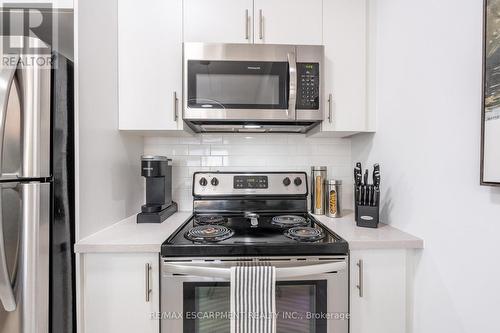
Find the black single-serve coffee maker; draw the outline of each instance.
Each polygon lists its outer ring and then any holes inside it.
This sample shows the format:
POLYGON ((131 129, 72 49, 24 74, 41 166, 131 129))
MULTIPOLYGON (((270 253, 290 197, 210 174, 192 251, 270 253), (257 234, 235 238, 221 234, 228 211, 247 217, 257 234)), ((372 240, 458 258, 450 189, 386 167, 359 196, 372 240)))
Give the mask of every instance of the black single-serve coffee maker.
POLYGON ((137 216, 137 223, 160 223, 162 222, 177 211, 177 204, 172 201, 172 160, 164 156, 156 156, 146 155, 141 157, 141 175, 146 178, 146 204, 141 206, 141 212, 137 216))

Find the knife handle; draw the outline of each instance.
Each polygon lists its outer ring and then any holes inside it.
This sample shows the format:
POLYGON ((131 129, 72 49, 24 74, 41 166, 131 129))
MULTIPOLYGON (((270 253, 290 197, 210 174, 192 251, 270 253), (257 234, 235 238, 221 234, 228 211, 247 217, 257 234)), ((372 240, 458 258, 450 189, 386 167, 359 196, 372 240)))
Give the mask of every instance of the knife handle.
POLYGON ((369 186, 365 185, 364 188, 365 188, 363 201, 363 205, 366 206, 368 204, 369 190, 369 186))
POLYGON ((369 185, 368 187, 367 204, 368 206, 372 206, 373 192, 373 185, 369 185))
POLYGON ((359 187, 362 183, 362 177, 361 173, 357 173, 359 174, 356 174, 356 179, 355 179, 357 187, 358 185, 359 187))
POLYGON ((363 202, 365 193, 364 186, 360 186, 360 195, 358 204, 361 205, 363 205, 363 202))
POLYGON ((377 207, 379 204, 380 190, 378 186, 375 186, 373 196, 373 206, 377 207))

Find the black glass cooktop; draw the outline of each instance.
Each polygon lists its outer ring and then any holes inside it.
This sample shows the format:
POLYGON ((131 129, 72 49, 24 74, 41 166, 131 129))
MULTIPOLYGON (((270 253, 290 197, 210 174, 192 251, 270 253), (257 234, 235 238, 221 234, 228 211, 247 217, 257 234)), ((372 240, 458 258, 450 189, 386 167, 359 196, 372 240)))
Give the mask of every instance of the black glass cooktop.
POLYGON ((161 256, 176 257, 181 256, 189 257, 261 255, 267 256, 300 255, 330 255, 347 254, 348 250, 347 242, 326 228, 309 214, 281 214, 259 214, 258 225, 252 226, 251 218, 240 215, 218 215, 202 214, 193 216, 162 244, 161 256))

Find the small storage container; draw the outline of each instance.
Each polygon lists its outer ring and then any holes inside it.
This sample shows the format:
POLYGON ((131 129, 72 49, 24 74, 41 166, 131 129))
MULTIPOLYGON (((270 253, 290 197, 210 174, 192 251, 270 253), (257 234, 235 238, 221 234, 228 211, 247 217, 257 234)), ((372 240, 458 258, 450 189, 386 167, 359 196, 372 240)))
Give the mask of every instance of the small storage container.
POLYGON ((324 185, 324 200, 325 214, 329 217, 337 218, 342 216, 342 203, 341 205, 342 197, 342 180, 329 179, 331 180, 325 180, 324 185))

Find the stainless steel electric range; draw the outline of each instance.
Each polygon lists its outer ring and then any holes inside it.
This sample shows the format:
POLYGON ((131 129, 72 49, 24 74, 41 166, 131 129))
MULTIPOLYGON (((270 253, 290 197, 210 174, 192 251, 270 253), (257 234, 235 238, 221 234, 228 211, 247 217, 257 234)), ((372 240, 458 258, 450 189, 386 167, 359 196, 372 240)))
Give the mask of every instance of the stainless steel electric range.
POLYGON ((307 210, 307 174, 303 172, 196 172, 193 177, 193 216, 163 243, 161 251, 161 292, 162 332, 230 333, 230 302, 229 293, 230 267, 245 263, 250 264, 267 263, 275 266, 277 278, 276 295, 278 333, 292 332, 305 333, 348 333, 348 243, 317 221, 307 210))

